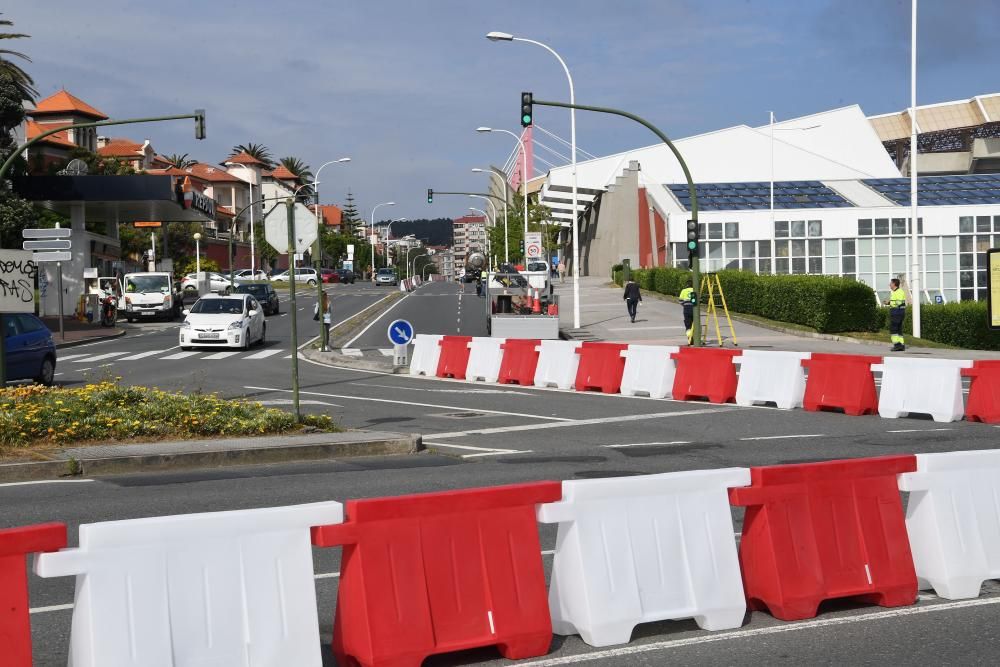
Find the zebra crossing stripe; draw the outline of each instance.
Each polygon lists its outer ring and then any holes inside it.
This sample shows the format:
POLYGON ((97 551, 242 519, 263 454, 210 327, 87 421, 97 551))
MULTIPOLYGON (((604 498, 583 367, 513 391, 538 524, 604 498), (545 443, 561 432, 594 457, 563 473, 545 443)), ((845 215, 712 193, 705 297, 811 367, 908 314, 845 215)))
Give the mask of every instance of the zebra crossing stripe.
POLYGON ((346 356, 360 357, 364 355, 360 349, 348 348, 341 349, 341 353, 346 356))
POLYGON ((224 359, 235 355, 240 353, 237 351, 224 351, 203 357, 203 359, 210 360, 224 359))
POLYGON ((265 350, 245 357, 245 359, 263 359, 280 353, 284 350, 278 349, 272 349, 270 350, 265 350))
POLYGON ((161 359, 166 360, 175 360, 182 359, 199 354, 199 352, 193 351, 184 351, 186 352, 181 352, 161 358, 161 359))
POLYGON ((165 350, 152 350, 154 351, 149 351, 131 355, 126 357, 122 357, 119 361, 137 360, 163 353, 165 350))
POLYGON ((59 355, 57 361, 57 362, 61 362, 68 361, 72 359, 89 356, 89 353, 76 353, 78 354, 59 355))
POLYGON ((380 348, 379 351, 382 355, 386 357, 390 357, 394 356, 394 350, 390 348, 380 348))
POLYGON ((111 353, 106 353, 80 359, 73 360, 73 363, 86 363, 104 360, 127 354, 127 352, 113 352, 111 353))

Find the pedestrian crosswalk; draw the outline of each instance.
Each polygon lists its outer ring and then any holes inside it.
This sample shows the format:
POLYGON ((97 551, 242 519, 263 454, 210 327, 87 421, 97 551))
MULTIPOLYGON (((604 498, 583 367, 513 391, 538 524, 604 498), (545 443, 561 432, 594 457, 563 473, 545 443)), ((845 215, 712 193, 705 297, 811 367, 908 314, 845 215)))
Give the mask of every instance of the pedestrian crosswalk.
POLYGON ((154 362, 165 361, 169 362, 187 359, 198 361, 219 361, 236 358, 256 361, 272 358, 290 359, 291 355, 286 348, 276 348, 260 350, 221 350, 205 349, 181 351, 176 347, 153 350, 134 353, 125 352, 77 353, 58 355, 57 365, 66 364, 62 367, 67 369, 83 368, 88 364, 109 365, 113 363, 140 361, 154 362))

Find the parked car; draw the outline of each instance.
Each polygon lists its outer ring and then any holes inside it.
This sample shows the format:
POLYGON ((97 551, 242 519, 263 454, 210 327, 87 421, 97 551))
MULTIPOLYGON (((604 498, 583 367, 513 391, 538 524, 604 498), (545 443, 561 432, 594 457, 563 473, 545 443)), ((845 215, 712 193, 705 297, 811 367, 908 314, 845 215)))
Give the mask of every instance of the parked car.
POLYGON ((349 284, 353 284, 356 278, 356 274, 351 270, 342 268, 337 270, 337 274, 339 275, 341 283, 349 284))
MULTIPOLYGON (((316 270, 312 268, 295 268, 295 277, 296 283, 305 283, 314 287, 317 284, 318 278, 316 270)), ((271 282, 289 282, 289 274, 287 270, 271 275, 271 282)))
POLYGON ((340 276, 335 270, 326 268, 322 268, 320 271, 321 278, 323 283, 340 283, 341 281, 340 276))
POLYGON ((280 302, 276 291, 270 283, 246 283, 238 285, 233 291, 233 294, 250 294, 260 303, 263 308, 265 317, 266 316, 280 313, 280 302))
POLYGON ((384 268, 378 269, 375 281, 376 285, 390 285, 394 286, 398 285, 398 276, 394 268, 384 268))
POLYGON ((2 314, 2 322, 5 339, 5 354, 6 374, 8 380, 31 380, 50 386, 54 381, 57 353, 51 332, 41 320, 32 314, 20 313, 2 314))
POLYGON ((206 296, 201 298, 188 310, 183 311, 186 317, 180 328, 179 337, 179 345, 182 350, 188 350, 194 346, 224 346, 248 349, 253 342, 263 343, 266 335, 266 324, 261 306, 252 295, 247 294, 220 296, 206 296))
MULTIPOLYGON (((208 275, 210 283, 210 291, 222 294, 230 292, 234 286, 227 277, 215 272, 209 272, 208 275)), ((198 290, 197 273, 189 273, 184 278, 182 282, 182 288, 188 292, 198 290)))
POLYGON ((265 271, 258 269, 250 270, 252 269, 240 269, 235 272, 234 276, 237 282, 254 281, 266 281, 268 277, 265 271))

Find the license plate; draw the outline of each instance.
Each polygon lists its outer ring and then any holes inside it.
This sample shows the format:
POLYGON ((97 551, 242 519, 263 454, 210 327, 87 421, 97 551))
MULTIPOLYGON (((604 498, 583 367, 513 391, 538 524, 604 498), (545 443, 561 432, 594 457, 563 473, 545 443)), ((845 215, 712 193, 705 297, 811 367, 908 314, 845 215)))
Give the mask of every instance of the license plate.
POLYGON ((201 333, 198 338, 205 339, 220 339, 220 333, 201 333))
POLYGON ((155 313, 152 311, 141 311, 141 315, 144 316, 153 316, 155 313))

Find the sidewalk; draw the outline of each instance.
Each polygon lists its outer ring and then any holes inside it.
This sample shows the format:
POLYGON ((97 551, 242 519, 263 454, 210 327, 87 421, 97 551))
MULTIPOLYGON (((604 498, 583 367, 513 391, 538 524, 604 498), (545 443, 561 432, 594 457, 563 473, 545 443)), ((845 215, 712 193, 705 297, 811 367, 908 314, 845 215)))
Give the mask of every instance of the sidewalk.
POLYGON ((64 348, 107 339, 115 338, 125 335, 126 330, 118 327, 104 327, 86 322, 81 322, 72 316, 66 316, 63 321, 65 334, 65 339, 59 336, 59 317, 44 317, 40 318, 52 333, 53 339, 57 348, 64 348))
MULTIPOLYGON (((568 278, 565 284, 555 281, 556 293, 560 298, 560 329, 564 338, 575 340, 595 340, 652 345, 686 345, 682 306, 666 295, 644 293, 635 323, 630 323, 622 297, 623 289, 613 285, 607 278, 580 277, 581 307, 581 329, 573 330, 573 308, 572 285, 568 278)), ((998 353, 989 351, 908 347, 905 353, 890 353, 889 343, 834 339, 818 334, 797 334, 772 330, 732 319, 739 348, 748 349, 780 350, 889 356, 917 355, 959 359, 996 359, 998 353)), ((727 347, 731 347, 731 337, 726 319, 720 315, 720 327, 727 347)), ((709 345, 715 345, 714 324, 708 334, 709 345)))

